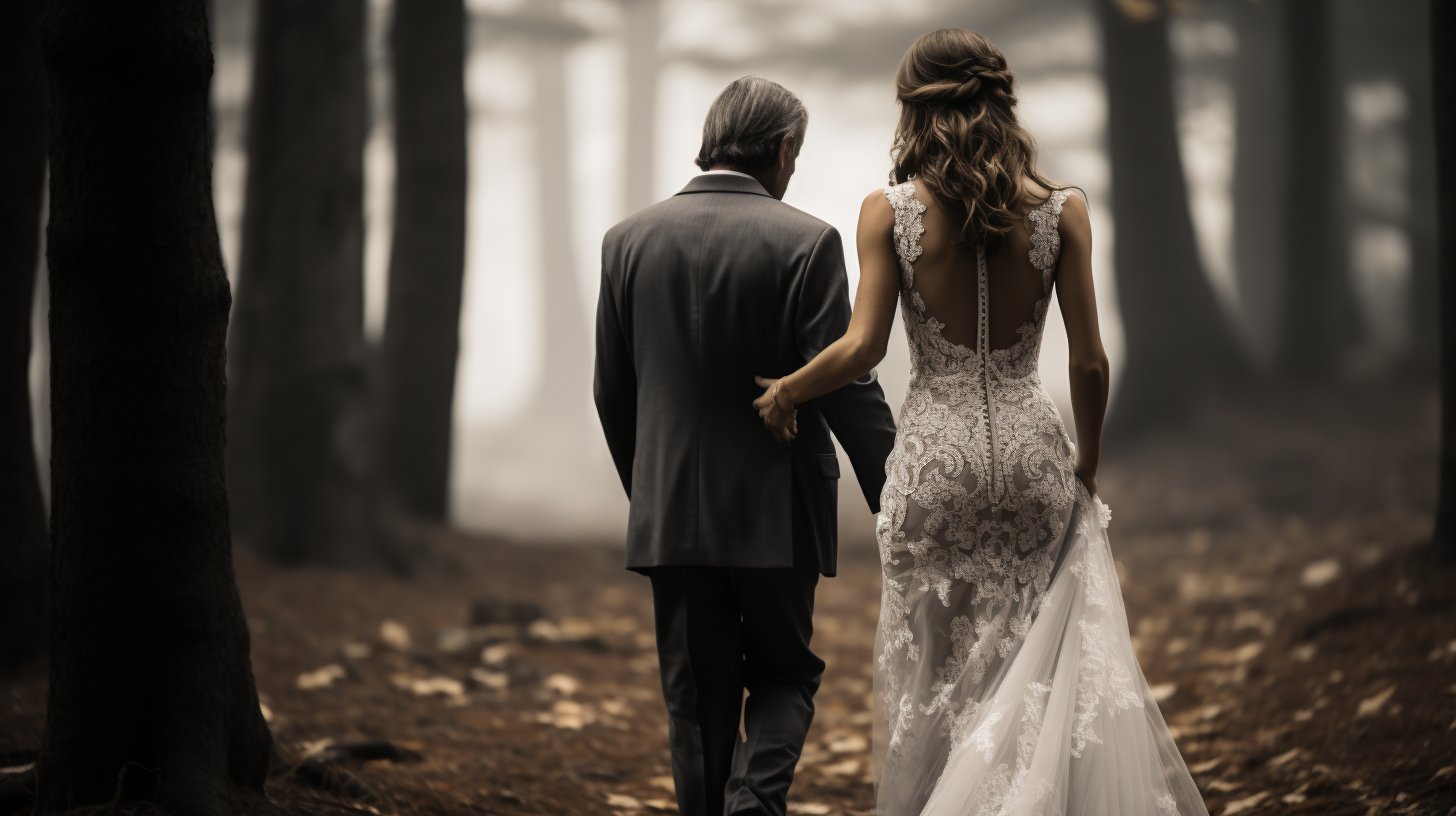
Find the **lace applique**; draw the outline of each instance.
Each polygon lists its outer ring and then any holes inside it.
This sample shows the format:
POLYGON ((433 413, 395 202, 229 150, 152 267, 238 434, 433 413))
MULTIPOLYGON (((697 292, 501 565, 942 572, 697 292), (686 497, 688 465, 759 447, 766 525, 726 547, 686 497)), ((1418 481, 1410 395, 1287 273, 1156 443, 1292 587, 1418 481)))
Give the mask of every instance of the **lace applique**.
POLYGON ((1029 254, 1029 260, 1036 269, 1044 271, 1044 282, 1055 268, 1060 252, 1060 236, 1058 227, 1061 211, 1068 194, 1068 190, 1058 190, 1053 192, 1045 203, 1028 214, 1033 227, 1031 238, 1032 249, 1029 254))
MULTIPOLYGON (((1072 447, 1058 414, 1035 371, 1048 299, 1043 299, 1017 345, 986 355, 948 341, 914 289, 914 263, 922 254, 924 204, 916 198, 913 182, 885 190, 895 214, 894 238, 902 279, 902 314, 911 352, 912 378, 900 416, 895 449, 889 459, 877 535, 884 576, 880 652, 877 656, 891 747, 908 745, 901 733, 935 717, 943 732, 956 730, 958 718, 939 718, 998 662, 1010 659, 1030 629, 1041 594, 1048 588, 1075 496, 1072 447), (910 627, 910 616, 923 614, 927 602, 949 611, 940 631, 948 631, 953 617, 967 620, 945 649, 934 654, 935 674, 912 668, 926 656, 910 627), (906 716, 897 708, 907 692, 920 701, 918 716, 906 716)), ((1060 199, 1055 196, 1034 213, 1034 252, 1056 255, 1045 230, 1054 234, 1060 199)))
POLYGON ((1166 794, 1159 797, 1155 800, 1155 804, 1161 813, 1166 814, 1166 816, 1177 816, 1178 810, 1175 797, 1171 794, 1166 794))

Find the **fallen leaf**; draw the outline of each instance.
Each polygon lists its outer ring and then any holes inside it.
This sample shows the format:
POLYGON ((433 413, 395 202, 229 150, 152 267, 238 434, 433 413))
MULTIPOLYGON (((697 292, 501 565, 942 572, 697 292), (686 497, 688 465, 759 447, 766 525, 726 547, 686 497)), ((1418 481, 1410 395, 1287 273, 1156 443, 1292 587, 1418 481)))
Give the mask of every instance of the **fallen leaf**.
POLYGON ((1437 770, 1430 781, 1433 782, 1437 780, 1451 775, 1456 772, 1456 765, 1452 765, 1450 766, 1446 766, 1437 770))
POLYGON ((1176 692, 1178 687, 1176 683, 1171 682, 1154 685, 1150 687, 1150 691, 1155 701, 1162 702, 1173 696, 1176 692))
POLYGON ((331 687, 335 681, 348 675, 346 671, 340 664, 329 664, 316 670, 300 674, 296 679, 296 684, 299 689, 306 690, 313 690, 331 687))
POLYGON ((1229 802, 1226 806, 1223 812, 1223 816, 1230 816, 1254 808, 1268 796, 1268 792, 1259 792, 1245 798, 1229 802))
POLYGON ((1207 787, 1212 790, 1223 792, 1229 792, 1240 788, 1241 784, 1237 782, 1232 782, 1224 780, 1214 780, 1207 783, 1207 787))
POLYGON ((831 812, 831 806, 820 803, 789 803, 787 806, 788 813, 797 814, 804 814, 808 816, 822 816, 831 812))
POLYGON ((21 765, 11 766, 0 768, 0 775, 7 774, 19 774, 28 772, 35 768, 35 763, 32 762, 21 765))
POLYGON ((1222 758, 1216 758, 1187 767, 1189 771, 1194 774, 1200 774, 1209 772, 1216 767, 1222 762, 1222 758))
POLYGON ((316 740, 300 742, 300 747, 302 752, 305 757, 316 755, 331 747, 335 744, 335 740, 330 737, 327 737, 316 740))
POLYGON ((663 799, 647 799, 642 801, 643 805, 650 809, 662 811, 674 811, 678 810, 676 803, 663 799))
POLYGON ((368 658, 372 653, 372 648, 368 643, 356 642, 346 644, 342 647, 342 651, 345 657, 349 659, 355 660, 368 658))
POLYGON ((469 677, 481 686, 488 689, 501 690, 508 688, 510 683, 510 677, 508 673, 504 672, 491 671, 480 667, 472 667, 469 672, 469 677))
POLYGON ((271 724, 274 720, 274 713, 270 707, 260 702, 260 712, 266 723, 271 724))
POLYGON ((834 775, 850 776, 856 774, 860 768, 860 761, 851 759, 820 767, 823 772, 834 775))
POLYGON ((612 807, 624 809, 641 809, 643 805, 641 801, 634 797, 628 795, 611 793, 606 793, 607 804, 612 807))
POLYGON ((1320 587, 1332 581, 1339 576, 1341 569, 1340 562, 1336 559, 1331 558, 1312 562, 1303 569, 1301 576, 1301 581, 1305 587, 1320 587))
POLYGON ((1313 718, 1315 712, 1311 709, 1304 709, 1302 710, 1298 710, 1292 715, 1295 722, 1304 722, 1313 718))
POLYGON ((1391 686, 1383 691, 1364 699, 1359 702, 1355 716, 1357 718, 1374 715, 1378 713, 1396 690, 1396 686, 1391 686))
POLYGON ((391 620, 386 620, 381 623, 379 635, 381 640, 387 645, 395 649, 403 651, 410 649, 411 639, 408 629, 401 623, 391 620))
POLYGON ((486 647, 482 650, 480 658, 481 662, 487 665, 496 666, 502 665, 511 657, 515 650, 511 644, 497 644, 486 647))
POLYGON ((1269 767, 1278 767, 1292 760, 1297 759, 1302 752, 1301 748, 1294 748, 1281 754, 1269 759, 1267 763, 1269 767))
POLYGON ((569 675, 562 673, 557 673, 546 678, 543 682, 543 688, 556 692, 565 697, 569 697, 575 694, 580 688, 580 681, 569 675))
POLYGON ((1293 659, 1300 662, 1310 662, 1317 652, 1317 648, 1314 643, 1297 645, 1291 650, 1290 654, 1293 659))
POLYGON ((829 741, 826 746, 828 751, 832 753, 856 753, 868 750, 869 746, 868 742, 863 736, 857 735, 841 736, 829 741))
POLYGON ((527 635, 531 638, 548 642, 560 642, 563 638, 561 630, 555 623, 545 619, 538 619, 529 624, 527 628, 527 635))
POLYGON ((648 784, 654 786, 664 789, 675 794, 675 783, 674 778, 670 775, 662 775, 649 778, 648 784))

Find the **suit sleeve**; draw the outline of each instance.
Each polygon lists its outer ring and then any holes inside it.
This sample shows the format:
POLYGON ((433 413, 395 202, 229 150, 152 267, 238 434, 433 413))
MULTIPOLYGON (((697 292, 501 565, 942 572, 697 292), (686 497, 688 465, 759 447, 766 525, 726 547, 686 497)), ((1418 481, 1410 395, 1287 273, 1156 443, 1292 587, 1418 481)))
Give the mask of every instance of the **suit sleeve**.
MULTIPOLYGON (((885 465, 894 445, 895 431, 894 419, 875 372, 871 373, 815 400, 836 438, 849 456, 857 480, 871 511, 878 513, 880 494, 886 478, 885 465)), ((851 311, 841 237, 835 228, 829 227, 819 237, 806 265, 800 288, 796 319, 798 349, 806 363, 844 334, 848 327, 851 311)))
POLYGON ((607 443, 624 488, 630 499, 635 442, 637 403, 637 380, 634 362, 609 273, 610 259, 604 245, 601 282, 596 321, 596 344, 593 392, 596 406, 607 443))

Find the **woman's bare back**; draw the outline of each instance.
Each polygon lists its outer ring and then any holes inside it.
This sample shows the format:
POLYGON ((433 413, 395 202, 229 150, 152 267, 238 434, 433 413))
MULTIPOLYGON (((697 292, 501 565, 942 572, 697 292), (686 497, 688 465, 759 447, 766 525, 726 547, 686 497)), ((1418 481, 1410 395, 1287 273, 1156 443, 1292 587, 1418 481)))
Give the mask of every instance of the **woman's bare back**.
MULTIPOLYGON (((963 216, 953 212, 916 180, 915 197, 926 206, 921 220, 925 231, 920 238, 922 253, 914 265, 914 290, 920 294, 929 315, 944 325, 943 334, 949 342, 975 349, 978 328, 976 248, 959 239, 963 216)), ((994 252, 987 255, 989 318, 989 339, 992 350, 1006 349, 1022 339, 1018 330, 1034 320, 1036 303, 1044 297, 1043 276, 1030 262, 1032 228, 1029 219, 1023 218, 1021 227, 1006 235, 994 252)), ((1027 197, 1023 213, 1029 213, 1045 202, 1049 192, 1026 180, 1027 197)))

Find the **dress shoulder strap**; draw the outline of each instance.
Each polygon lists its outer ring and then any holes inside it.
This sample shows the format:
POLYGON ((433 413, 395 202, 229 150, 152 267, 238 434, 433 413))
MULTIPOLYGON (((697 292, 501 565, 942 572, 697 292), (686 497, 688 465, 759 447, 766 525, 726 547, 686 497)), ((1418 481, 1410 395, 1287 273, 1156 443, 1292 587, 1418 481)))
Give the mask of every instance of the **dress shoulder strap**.
POLYGON ((900 261, 903 283, 907 290, 913 287, 913 272, 912 265, 922 252, 920 237, 925 232, 921 217, 926 207, 916 196, 914 182, 908 181, 904 183, 887 186, 884 192, 894 211, 895 219, 893 232, 897 256, 900 261))
POLYGON ((1060 189, 1052 192, 1047 201, 1029 213, 1028 217, 1032 224, 1031 247, 1029 254, 1029 259, 1033 267, 1044 272, 1044 282, 1048 286, 1059 257, 1061 244, 1058 226, 1062 207, 1069 193, 1068 189, 1060 189))

